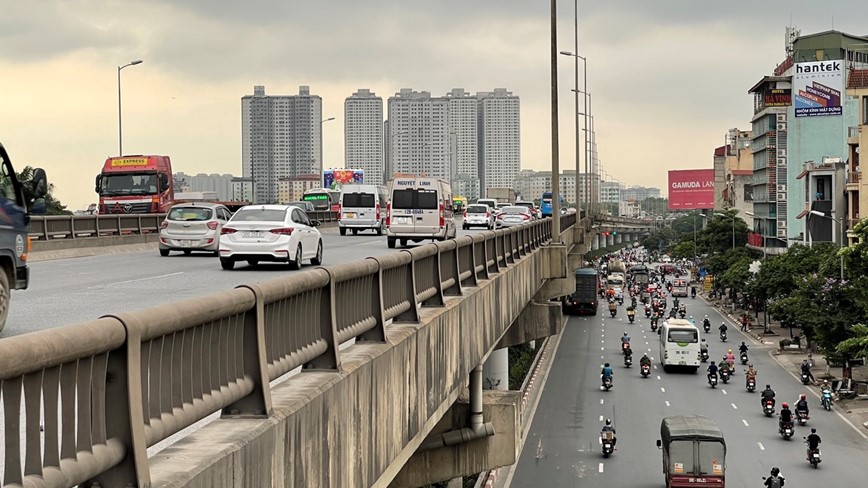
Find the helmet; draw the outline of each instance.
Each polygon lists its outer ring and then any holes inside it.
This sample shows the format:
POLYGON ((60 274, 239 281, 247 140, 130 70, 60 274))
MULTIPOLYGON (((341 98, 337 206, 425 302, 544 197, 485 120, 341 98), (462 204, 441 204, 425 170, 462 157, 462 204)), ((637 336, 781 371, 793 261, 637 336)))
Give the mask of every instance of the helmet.
POLYGON ((604 367, 610 367, 610 363, 606 362, 604 367))
POLYGON ((800 400, 806 400, 806 394, 802 393, 800 396, 800 400))
POLYGON ((728 349, 728 353, 732 353, 732 349, 728 349))
POLYGON ((789 404, 787 402, 783 402, 782 404, 782 408, 786 409, 789 408, 789 404))
POLYGON ((611 419, 606 419, 606 422, 605 422, 607 426, 611 425, 612 421, 611 423, 611 419))
POLYGON ((708 318, 708 316, 706 313, 705 318, 708 318))
POLYGON ((746 345, 744 341, 742 341, 741 345, 746 345))
POLYGON ((816 433, 816 428, 811 428, 811 433, 814 434, 816 433))
POLYGON ((691 320, 693 320, 693 316, 692 315, 688 318, 691 320))
POLYGON ((770 384, 767 384, 766 387, 767 389, 771 389, 770 384))
POLYGON ((780 469, 776 467, 773 467, 771 470, 771 475, 774 476, 778 476, 779 472, 780 474, 780 469))

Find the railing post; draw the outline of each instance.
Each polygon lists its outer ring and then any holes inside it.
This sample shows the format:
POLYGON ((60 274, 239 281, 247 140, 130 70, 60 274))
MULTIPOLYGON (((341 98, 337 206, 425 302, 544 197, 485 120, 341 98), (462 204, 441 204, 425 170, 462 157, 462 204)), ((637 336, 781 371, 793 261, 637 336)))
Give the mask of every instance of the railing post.
POLYGON ((442 282, 440 270, 440 254, 438 248, 436 253, 432 256, 430 256, 417 260, 412 251, 406 250, 400 251, 410 254, 411 258, 411 265, 413 269, 414 283, 417 275, 416 269, 420 261, 430 262, 431 269, 427 270, 433 275, 433 283, 436 289, 436 293, 431 297, 421 302, 422 307, 428 307, 443 306, 445 303, 443 292, 442 282))
POLYGON ((340 360, 339 345, 337 341, 336 315, 335 304, 335 284, 331 273, 325 266, 322 269, 329 274, 329 279, 328 286, 322 288, 320 300, 320 332, 321 336, 326 342, 328 346, 326 352, 310 361, 303 366, 303 370, 315 370, 340 371, 340 360))
POLYGON ((370 298, 372 302, 372 309, 376 323, 372 329, 358 336, 357 342, 386 342, 385 323, 383 292, 383 273, 379 261, 374 258, 369 257, 365 259, 373 260, 376 263, 377 271, 374 278, 375 284, 371 293, 370 298))
POLYGON ((241 285, 235 288, 245 288, 251 291, 255 298, 255 306, 245 313, 243 328, 243 371, 253 379, 254 389, 249 395, 225 407, 222 414, 223 417, 249 418, 262 418, 272 415, 272 403, 267 364, 267 351, 265 343, 265 318, 263 294, 258 284, 251 285, 241 285))
POLYGON ((443 280, 454 280, 452 285, 442 290, 443 296, 462 296, 462 292, 460 274, 460 266, 458 252, 457 240, 452 239, 436 244, 438 251, 438 257, 440 273, 441 287, 443 280))

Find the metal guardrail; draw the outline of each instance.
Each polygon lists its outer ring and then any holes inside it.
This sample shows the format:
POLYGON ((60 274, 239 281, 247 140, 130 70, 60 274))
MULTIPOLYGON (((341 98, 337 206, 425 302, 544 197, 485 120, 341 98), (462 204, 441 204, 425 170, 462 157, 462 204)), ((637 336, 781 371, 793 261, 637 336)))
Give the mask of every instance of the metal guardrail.
MULTIPOLYGON (((86 486, 147 486, 150 482, 147 448, 214 412, 221 411, 223 416, 265 417, 272 413, 270 382, 300 366, 307 369, 340 371, 340 344, 349 340, 384 342, 386 322, 418 322, 420 306, 444 306, 444 296, 461 295, 461 286, 473 286, 551 240, 552 219, 540 220, 522 226, 485 232, 339 265, 319 268, 211 295, 134 312, 116 314, 88 322, 0 339, 0 388, 3 404, 2 426, 6 445, 2 486, 71 487, 82 483, 86 486), (22 444, 20 418, 24 423, 22 444)), ((563 230, 576 222, 574 214, 562 217, 563 230)))
MULTIPOLYGON (((33 216, 30 223, 28 234, 32 239, 42 240, 63 239, 90 238, 123 235, 133 235, 155 233, 159 231, 160 223, 165 219, 165 214, 103 214, 99 215, 83 215, 33 216)), ((310 218, 326 222, 332 222, 337 220, 338 212, 306 212, 310 218)))

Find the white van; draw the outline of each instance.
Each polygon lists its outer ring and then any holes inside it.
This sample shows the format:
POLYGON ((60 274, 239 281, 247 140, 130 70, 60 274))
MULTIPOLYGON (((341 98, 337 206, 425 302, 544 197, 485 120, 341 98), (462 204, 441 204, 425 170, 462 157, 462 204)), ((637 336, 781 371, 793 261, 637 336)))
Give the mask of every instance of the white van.
POLYGON ((418 242, 429 239, 443 240, 456 237, 457 230, 453 217, 451 188, 448 182, 433 177, 397 177, 390 182, 390 196, 386 215, 387 243, 389 248, 394 248, 398 240, 403 247, 409 241, 418 242))
POLYGON ((489 206, 492 210, 496 208, 498 202, 494 199, 478 199, 476 203, 479 204, 483 204, 489 206))
POLYGON ((381 236, 385 228, 385 209, 387 201, 387 192, 384 186, 357 184, 351 184, 342 186, 339 202, 341 207, 338 214, 340 235, 345 235, 349 229, 355 235, 360 230, 373 230, 381 236))

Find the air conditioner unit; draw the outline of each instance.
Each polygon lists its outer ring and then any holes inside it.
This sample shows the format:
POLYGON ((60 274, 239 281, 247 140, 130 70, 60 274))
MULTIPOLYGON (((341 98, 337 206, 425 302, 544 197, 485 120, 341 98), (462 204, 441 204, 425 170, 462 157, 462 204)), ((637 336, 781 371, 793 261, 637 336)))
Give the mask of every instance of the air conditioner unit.
POLYGON ((777 149, 777 157, 786 157, 787 155, 787 150, 785 149, 777 149))
POLYGON ((779 228, 777 234, 778 237, 785 238, 787 237, 787 231, 784 227, 784 229, 779 228))
POLYGON ((780 157, 776 159, 778 167, 779 166, 786 166, 787 160, 787 158, 785 157, 780 157))
POLYGON ((777 125, 777 131, 786 131, 787 129, 787 124, 784 122, 778 122, 777 125))
POLYGON ((786 185, 779 185, 781 184, 777 185, 777 191, 780 192, 786 192, 786 185))
POLYGON ((787 225, 787 221, 786 220, 782 220, 777 222, 779 230, 780 229, 786 229, 787 225))
POLYGON ((786 193, 777 193, 777 201, 785 201, 787 200, 787 196, 786 193))
POLYGON ((776 118, 777 122, 786 122, 786 114, 777 114, 776 118))

